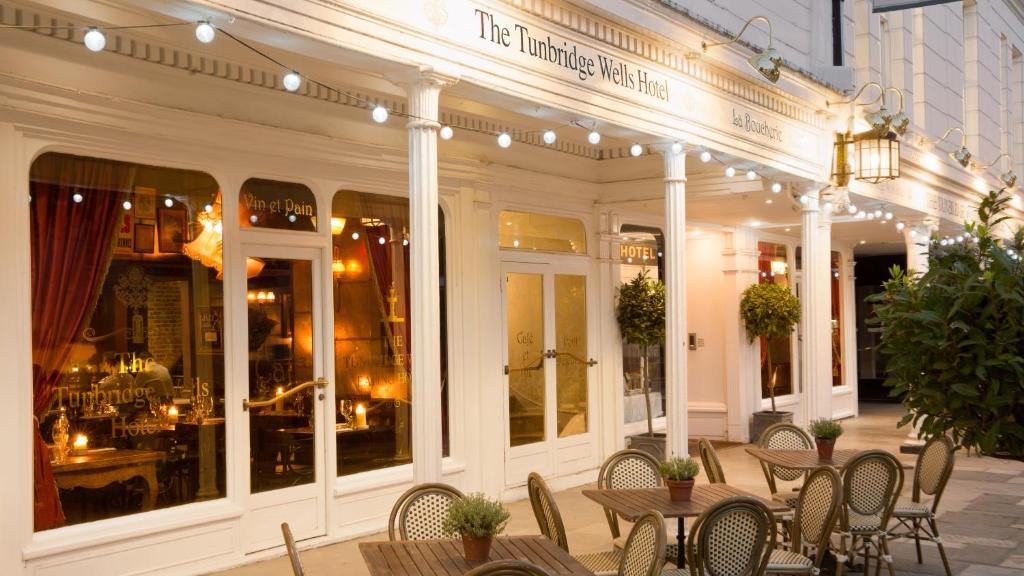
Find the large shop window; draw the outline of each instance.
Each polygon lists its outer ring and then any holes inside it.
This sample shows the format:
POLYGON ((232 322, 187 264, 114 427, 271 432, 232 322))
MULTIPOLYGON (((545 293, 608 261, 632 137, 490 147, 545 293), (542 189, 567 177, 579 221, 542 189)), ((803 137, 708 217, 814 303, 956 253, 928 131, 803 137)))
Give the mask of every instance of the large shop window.
MULTIPOLYGON (((623 240, 620 245, 619 256, 621 262, 619 283, 629 282, 640 273, 646 272, 649 279, 660 281, 663 274, 664 239, 661 229, 625 224, 619 229, 623 240)), ((639 344, 622 343, 625 424, 645 421, 647 416, 646 399, 643 393, 642 368, 643 351, 639 344)), ((647 370, 650 380, 651 418, 658 418, 665 415, 665 385, 664 346, 650 346, 647 352, 647 370)))
MULTIPOLYGON (((333 199, 331 225, 333 254, 332 269, 334 292, 334 343, 337 407, 337 474, 341 476, 410 463, 413 457, 411 450, 411 370, 416 351, 410 349, 410 311, 409 206, 406 198, 339 190, 333 199)), ((439 417, 445 457, 449 454, 446 279, 444 218, 439 209, 441 310, 441 379, 438 383, 442 400, 442 412, 439 417)))
MULTIPOLYGON (((760 343, 762 398, 770 398, 769 385, 773 377, 776 383, 775 390, 776 397, 793 393, 792 341, 790 337, 769 339, 762 337, 760 343)), ((761 241, 758 245, 759 254, 758 263, 760 284, 776 283, 789 287, 791 283, 789 271, 787 245, 761 241)))
POLYGON ((45 154, 33 163, 30 175, 30 222, 34 416, 39 425, 34 440, 35 530, 44 530, 221 497, 225 494, 223 293, 221 279, 219 189, 213 178, 202 173, 57 154, 45 154))
POLYGON ((843 341, 842 328, 843 324, 842 317, 842 293, 841 289, 842 267, 842 258, 840 252, 832 251, 831 256, 831 272, 830 276, 831 286, 831 333, 832 355, 832 376, 833 386, 842 386, 844 382, 843 341))

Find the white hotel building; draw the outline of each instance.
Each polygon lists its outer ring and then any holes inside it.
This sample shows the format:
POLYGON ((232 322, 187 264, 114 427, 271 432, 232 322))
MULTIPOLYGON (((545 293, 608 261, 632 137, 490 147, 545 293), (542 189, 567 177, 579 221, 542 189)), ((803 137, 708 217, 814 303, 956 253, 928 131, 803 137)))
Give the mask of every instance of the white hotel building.
MULTIPOLYGON (((0 251, 7 270, 0 282, 6 329, 0 335, 6 463, 0 475, 0 575, 200 574, 280 554, 280 521, 313 545, 380 531, 395 498, 414 483, 439 481, 509 499, 523 498, 526 473, 539 470, 558 489, 593 481, 602 460, 646 428, 635 348, 623 345, 615 319, 616 288, 642 270, 667 281, 668 338, 655 363, 654 421, 673 453, 685 452, 689 436, 749 441, 752 414, 769 406, 762 374, 778 373, 777 403, 798 421, 858 414, 858 380, 875 369, 870 357, 858 360, 857 260, 887 255, 921 270, 929 236, 957 238, 982 196, 1008 170, 1024 175, 1024 1, 967 0, 874 13, 871 0, 333 0, 0 0, 0 251), (834 186, 832 159, 836 137, 877 108, 882 86, 889 111, 907 115, 896 179, 834 186), (771 342, 771 367, 759 342, 749 343, 738 315, 740 292, 756 282, 783 283, 800 296, 804 319, 791 339, 771 342), (774 84, 747 65, 748 58, 771 45, 783 61, 774 84), (974 171, 963 168, 948 153, 965 146, 973 153, 974 171), (736 44, 702 47, 731 39, 756 15, 736 44)), ((1022 196, 1014 191, 1013 216, 1022 216, 1022 196)))

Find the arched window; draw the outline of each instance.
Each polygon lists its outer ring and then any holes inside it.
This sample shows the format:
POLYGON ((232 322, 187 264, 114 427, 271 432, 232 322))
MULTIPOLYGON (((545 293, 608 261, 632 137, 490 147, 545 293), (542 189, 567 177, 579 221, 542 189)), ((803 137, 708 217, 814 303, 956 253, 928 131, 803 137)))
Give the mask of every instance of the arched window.
POLYGON ((309 188, 300 184, 252 178, 244 183, 240 191, 239 206, 240 226, 245 227, 269 228, 300 231, 317 231, 317 206, 315 196, 309 188))
POLYGON ((583 223, 578 219, 552 215, 505 210, 499 214, 499 245, 502 249, 583 254, 587 252, 586 232, 583 223))

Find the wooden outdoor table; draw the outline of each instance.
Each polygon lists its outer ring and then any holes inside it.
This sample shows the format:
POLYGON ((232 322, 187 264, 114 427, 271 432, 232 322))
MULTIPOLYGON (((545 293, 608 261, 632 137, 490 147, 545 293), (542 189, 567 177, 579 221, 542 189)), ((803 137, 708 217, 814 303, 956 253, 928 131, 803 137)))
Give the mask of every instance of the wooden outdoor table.
POLYGON ((98 489, 115 482, 127 482, 139 476, 146 482, 146 492, 142 505, 142 511, 154 510, 158 491, 156 472, 157 463, 165 458, 164 452, 143 450, 99 450, 76 456, 70 456, 64 463, 51 465, 58 488, 69 489, 78 487, 90 489, 98 489))
POLYGON ((720 501, 731 497, 742 496, 754 498, 762 502, 774 513, 783 513, 789 510, 785 504, 764 499, 743 490, 724 484, 694 485, 691 501, 671 501, 667 488, 583 490, 583 495, 606 508, 610 509, 629 521, 634 521, 649 510, 657 510, 666 518, 677 518, 679 551, 676 565, 680 567, 685 567, 685 518, 698 516, 710 507, 720 501))
MULTIPOLYGON (((460 576, 481 563, 469 563, 465 560, 462 541, 452 540, 390 541, 360 543, 359 549, 372 576, 460 576)), ((510 559, 524 560, 541 567, 553 576, 593 576, 593 574, 552 541, 542 536, 495 537, 489 556, 489 560, 510 559)))
MULTIPOLYGON (((785 468, 809 471, 825 465, 842 468, 856 455, 862 451, 855 449, 834 449, 833 457, 830 461, 819 460, 817 450, 785 450, 748 447, 745 451, 763 462, 785 468)), ((912 464, 900 461, 901 466, 906 469, 913 468, 912 464)))

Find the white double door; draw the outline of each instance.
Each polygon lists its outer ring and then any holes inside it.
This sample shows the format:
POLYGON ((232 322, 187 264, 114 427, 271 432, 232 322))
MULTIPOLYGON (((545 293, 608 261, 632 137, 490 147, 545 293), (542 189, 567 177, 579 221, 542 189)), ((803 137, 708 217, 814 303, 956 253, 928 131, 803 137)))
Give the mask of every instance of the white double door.
POLYGON ((592 288, 587 264, 569 260, 543 264, 503 262, 501 284, 504 322, 503 331, 505 358, 504 374, 506 487, 523 486, 530 472, 537 472, 546 478, 564 476, 592 468, 597 461, 595 406, 596 361, 592 357, 593 351, 591 299, 592 288))

